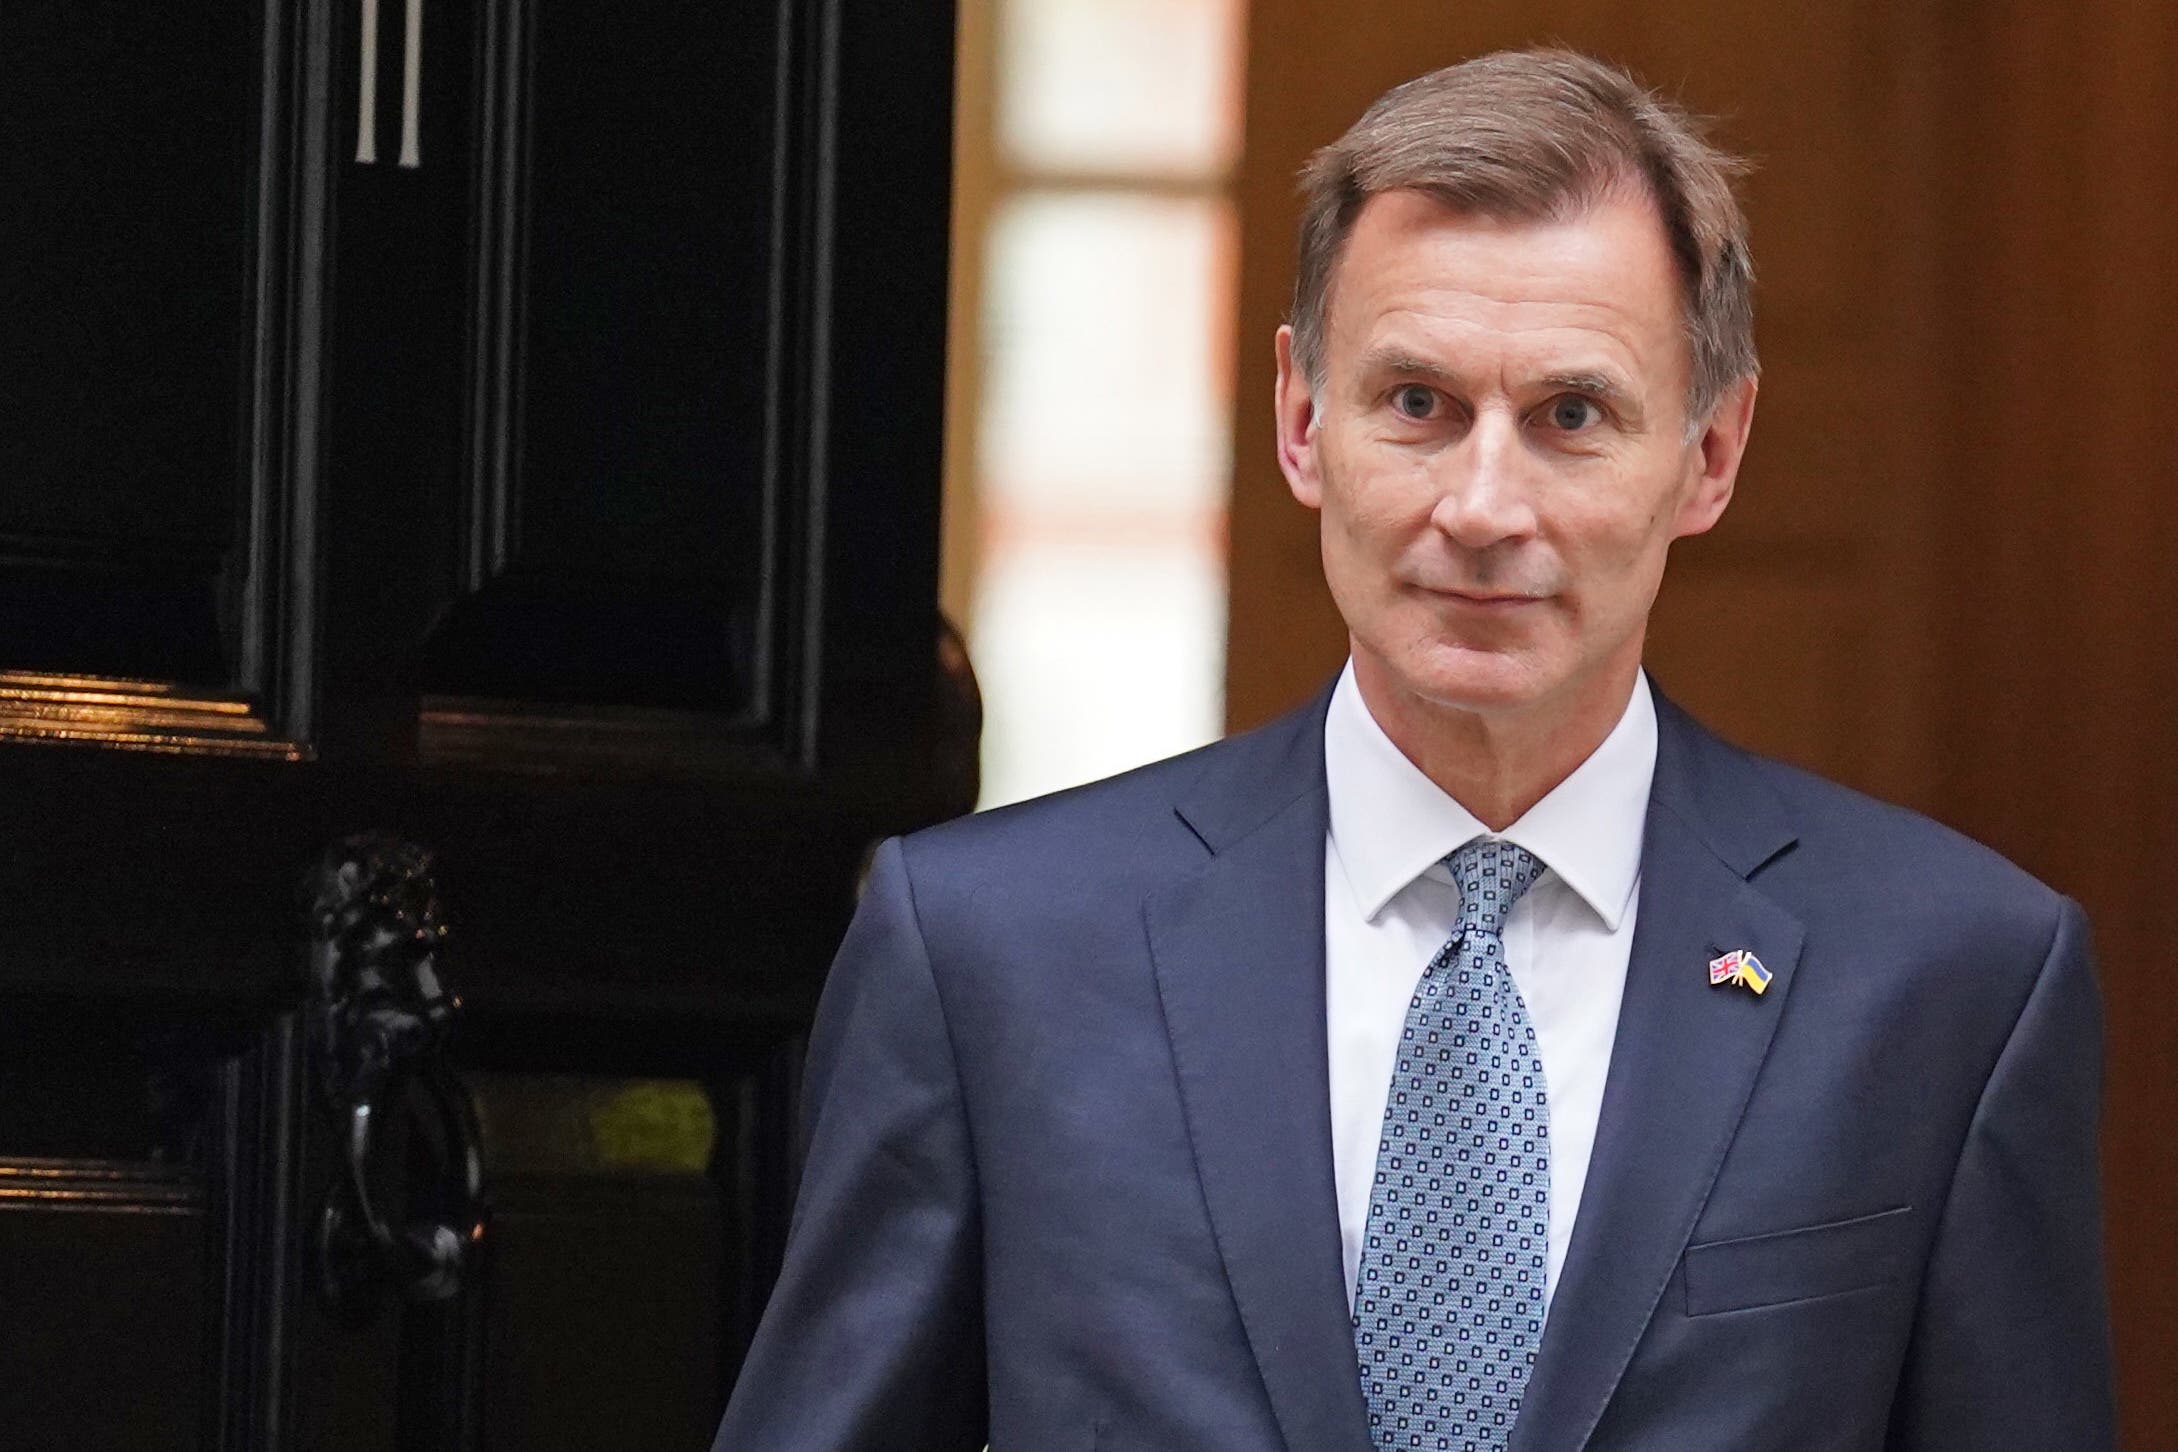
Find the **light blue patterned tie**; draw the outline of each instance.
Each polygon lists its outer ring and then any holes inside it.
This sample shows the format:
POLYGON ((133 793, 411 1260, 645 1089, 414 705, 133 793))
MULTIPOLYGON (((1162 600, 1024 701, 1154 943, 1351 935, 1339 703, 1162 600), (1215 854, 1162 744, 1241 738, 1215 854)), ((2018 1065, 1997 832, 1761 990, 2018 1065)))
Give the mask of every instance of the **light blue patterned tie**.
POLYGON ((1525 1006, 1507 968, 1501 934, 1511 907, 1544 871, 1538 859, 1510 842, 1475 840, 1445 859, 1462 897, 1457 929, 1428 966, 1409 1006, 1390 1087, 1353 1308, 1356 1343, 1374 1445, 1378 1449, 1444 1449, 1448 1452, 1502 1452, 1514 1423, 1543 1328, 1548 1224, 1548 1112, 1543 1071, 1525 1006))

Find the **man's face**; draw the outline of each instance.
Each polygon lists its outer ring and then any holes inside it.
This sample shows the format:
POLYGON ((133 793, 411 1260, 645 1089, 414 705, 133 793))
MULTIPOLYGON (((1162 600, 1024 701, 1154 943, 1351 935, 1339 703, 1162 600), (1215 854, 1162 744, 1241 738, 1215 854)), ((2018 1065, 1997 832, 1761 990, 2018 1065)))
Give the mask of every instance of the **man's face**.
POLYGON ((1616 188, 1581 214, 1560 221, 1500 222, 1456 212, 1420 192, 1386 192, 1363 205, 1336 269, 1327 306, 1323 387, 1313 393, 1294 367, 1288 329, 1278 335, 1280 460, 1296 498, 1320 512, 1325 576, 1347 625, 1365 693, 1392 689, 1422 703, 1496 716, 1541 711, 1546 718, 1622 703, 1640 656, 1645 625, 1672 539, 1709 529, 1727 504, 1753 409, 1753 380, 1735 386, 1689 438, 1687 403, 1691 351, 1683 331, 1678 279, 1654 203, 1616 188))

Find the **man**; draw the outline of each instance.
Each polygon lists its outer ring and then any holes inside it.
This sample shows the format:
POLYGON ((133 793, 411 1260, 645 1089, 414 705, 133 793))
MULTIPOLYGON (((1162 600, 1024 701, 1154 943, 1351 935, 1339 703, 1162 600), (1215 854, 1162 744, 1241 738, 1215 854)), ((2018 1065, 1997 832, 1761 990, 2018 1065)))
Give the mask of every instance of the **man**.
POLYGON ((1748 254, 1727 160, 1628 76, 1580 56, 1498 54, 1398 87, 1309 167, 1295 313, 1278 337, 1278 455, 1296 498, 1320 512, 1325 575, 1351 633, 1351 664, 1324 698, 1263 730, 1104 783, 887 844, 827 989, 810 1056, 808 1161, 783 1275, 718 1437, 721 1452, 976 1448, 1008 1452, 1367 1452, 1371 1449, 2094 1449, 2112 1444, 2095 1150, 2099 1025, 2083 920, 2074 904, 1936 825, 1725 746, 1653 693, 1639 667, 1645 622, 1672 540, 1711 528, 1729 502, 1756 398, 1748 254))

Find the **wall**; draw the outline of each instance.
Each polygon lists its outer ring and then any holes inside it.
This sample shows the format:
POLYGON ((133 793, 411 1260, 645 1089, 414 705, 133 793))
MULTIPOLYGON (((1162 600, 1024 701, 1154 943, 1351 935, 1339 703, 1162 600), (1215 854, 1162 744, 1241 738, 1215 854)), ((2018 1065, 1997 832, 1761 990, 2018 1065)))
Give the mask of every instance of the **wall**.
POLYGON ((2178 723, 2161 672, 2178 654, 2178 503, 2162 404, 2178 310, 2167 276, 2178 153, 2157 81, 2171 72, 2178 22, 2166 8, 2092 0, 2064 11, 1919 0, 1745 6, 1730 0, 1571 0, 1538 25, 1530 7, 1485 0, 1442 11, 1373 1, 1257 0, 1251 22, 1241 209, 1240 349, 1231 544, 1230 725, 1249 726, 1307 695, 1337 666, 1345 641, 1317 571, 1314 519, 1289 501, 1272 457, 1270 338, 1290 295, 1294 174, 1310 148, 1336 136, 1383 87, 1423 69, 1504 45, 1559 41, 1607 54, 1677 93, 1760 165, 1747 190, 1759 270, 1764 393, 1738 500, 1718 533, 1681 547, 1654 621, 1649 664, 1666 690, 1734 738, 1927 811, 1985 839, 2086 903, 2097 928, 2109 1014, 2108 1229, 2128 1448, 2178 1447, 2178 1306, 2178 1160, 2167 1147, 2178 1124, 2178 1000, 2164 991, 2158 899, 2178 872, 2178 723))

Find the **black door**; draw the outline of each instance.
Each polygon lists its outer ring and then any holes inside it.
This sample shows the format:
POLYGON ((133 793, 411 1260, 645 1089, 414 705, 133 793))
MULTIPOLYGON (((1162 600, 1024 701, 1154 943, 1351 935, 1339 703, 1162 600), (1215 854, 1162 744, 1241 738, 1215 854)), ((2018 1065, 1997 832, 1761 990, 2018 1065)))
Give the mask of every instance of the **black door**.
POLYGON ((16 1449, 705 1447, 783 1237, 800 1037, 872 842, 968 805, 964 695, 941 669, 934 601, 952 39, 950 6, 845 0, 609 6, 570 0, 15 1, 0 19, 0 769, 0 1444, 16 1449))

